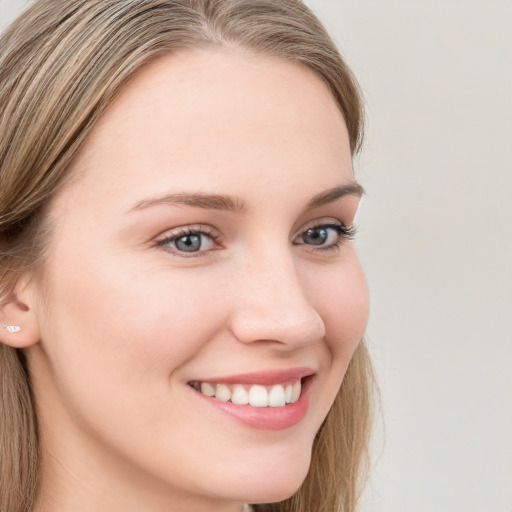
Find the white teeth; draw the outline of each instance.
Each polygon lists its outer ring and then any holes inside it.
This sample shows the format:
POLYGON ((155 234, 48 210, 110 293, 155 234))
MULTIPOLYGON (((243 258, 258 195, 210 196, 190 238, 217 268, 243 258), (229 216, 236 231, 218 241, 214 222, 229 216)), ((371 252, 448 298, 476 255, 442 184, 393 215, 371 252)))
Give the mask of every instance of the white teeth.
POLYGON ((297 381, 293 386, 292 394, 291 403, 295 403, 299 398, 301 393, 301 382, 299 381, 297 381))
POLYGON ((292 385, 287 385, 285 391, 285 399, 286 403, 291 403, 293 387, 292 385))
POLYGON ((283 407, 286 403, 285 397, 285 393, 284 389, 282 385, 276 385, 271 388, 268 398, 269 406, 272 407, 283 407))
POLYGON ((295 403, 300 398, 301 392, 301 381, 298 380, 292 383, 271 386, 255 385, 250 386, 238 384, 233 385, 220 383, 216 384, 211 384, 207 382, 192 381, 190 384, 194 389, 206 396, 211 397, 223 402, 231 402, 237 405, 249 405, 253 407, 282 407, 288 404, 295 403))
POLYGON ((225 385, 223 384, 219 384, 216 386, 215 397, 219 400, 225 402, 229 401, 231 398, 231 392, 229 388, 225 385))
POLYGON ((232 403, 239 405, 245 405, 249 403, 249 393, 245 390, 243 386, 239 385, 235 385, 233 391, 231 398, 232 403))
POLYGON ((201 386, 201 393, 204 395, 212 397, 215 396, 215 390, 213 386, 207 383, 202 383, 201 386))
POLYGON ((249 404, 254 407, 268 407, 268 393, 265 387, 260 385, 254 385, 250 388, 249 395, 249 404))

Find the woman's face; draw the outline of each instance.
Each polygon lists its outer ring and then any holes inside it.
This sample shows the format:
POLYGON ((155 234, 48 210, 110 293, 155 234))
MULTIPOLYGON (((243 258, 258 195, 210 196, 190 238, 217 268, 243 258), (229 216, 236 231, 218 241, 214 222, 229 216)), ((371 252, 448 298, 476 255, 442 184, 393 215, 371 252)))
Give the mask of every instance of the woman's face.
POLYGON ((82 492, 112 506, 124 502, 123 510, 152 510, 171 502, 180 510, 217 510, 214 505, 241 501, 262 502, 283 500, 297 489, 308 471, 312 442, 337 393, 351 357, 366 328, 368 309, 367 289, 349 234, 361 193, 353 177, 346 124, 329 91, 318 76, 297 64, 225 50, 211 50, 164 57, 145 69, 126 88, 96 126, 73 167, 73 179, 54 197, 49 213, 53 226, 44 279, 35 292, 41 298, 34 312, 39 322, 40 342, 27 350, 41 419, 43 445, 49 452, 44 479, 56 502, 66 499, 64 480, 70 480, 75 497, 82 492))

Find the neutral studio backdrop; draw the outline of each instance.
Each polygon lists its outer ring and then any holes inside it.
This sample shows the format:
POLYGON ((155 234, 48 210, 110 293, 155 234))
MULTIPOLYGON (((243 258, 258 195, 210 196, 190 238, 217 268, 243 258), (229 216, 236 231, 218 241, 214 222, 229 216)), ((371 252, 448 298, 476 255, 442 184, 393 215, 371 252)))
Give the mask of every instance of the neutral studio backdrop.
MULTIPOLYGON (((356 173, 368 192, 359 220, 358 248, 366 271, 372 302, 372 311, 368 335, 380 382, 383 414, 375 435, 373 476, 363 501, 365 512, 512 512, 512 32, 512 0, 311 0, 307 2, 327 25, 360 80, 367 104, 368 127, 364 152, 356 163, 356 173)), ((0 0, 0 28, 6 25, 24 6, 24 0, 0 0)))

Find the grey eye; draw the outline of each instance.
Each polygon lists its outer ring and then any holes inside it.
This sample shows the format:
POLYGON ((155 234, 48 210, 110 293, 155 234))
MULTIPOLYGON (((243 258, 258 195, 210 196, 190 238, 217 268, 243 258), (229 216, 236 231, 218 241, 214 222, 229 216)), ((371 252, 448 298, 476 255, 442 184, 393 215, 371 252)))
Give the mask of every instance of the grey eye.
POLYGON ((192 232, 188 233, 184 233, 169 237, 166 239, 159 242, 159 245, 168 246, 172 247, 176 251, 183 253, 194 253, 208 251, 214 246, 214 241, 210 235, 202 232, 192 232))
POLYGON ((329 224, 325 224, 312 227, 304 231, 295 239, 294 243, 298 245, 304 245, 315 246, 324 249, 328 249, 332 247, 338 246, 345 240, 351 240, 353 237, 356 231, 354 226, 348 228, 342 224, 333 223, 329 224))
POLYGON ((331 228, 321 227, 315 227, 307 230, 302 234, 301 238, 303 243, 310 245, 324 245, 329 239, 329 235, 333 234, 337 239, 338 233, 331 228))
POLYGON ((201 249, 202 241, 202 235, 198 234, 188 234, 190 235, 185 235, 175 239, 173 243, 176 249, 183 252, 196 252, 201 249))

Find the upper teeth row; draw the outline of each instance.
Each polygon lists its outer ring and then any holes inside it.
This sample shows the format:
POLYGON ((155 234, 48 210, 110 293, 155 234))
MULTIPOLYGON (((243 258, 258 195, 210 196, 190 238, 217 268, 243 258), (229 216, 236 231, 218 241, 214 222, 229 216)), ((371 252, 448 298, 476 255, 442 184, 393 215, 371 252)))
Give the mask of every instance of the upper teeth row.
POLYGON ((240 384, 236 384, 231 387, 226 384, 212 384, 205 382, 199 383, 198 381, 191 383, 193 387, 204 395, 215 398, 221 401, 226 402, 230 401, 235 404, 240 405, 244 405, 248 404, 254 407, 281 407, 287 404, 296 402, 299 398, 301 393, 301 381, 298 380, 293 383, 282 385, 281 384, 267 387, 262 385, 254 385, 246 387, 240 384))

